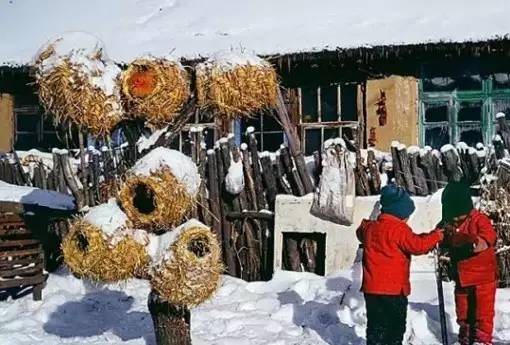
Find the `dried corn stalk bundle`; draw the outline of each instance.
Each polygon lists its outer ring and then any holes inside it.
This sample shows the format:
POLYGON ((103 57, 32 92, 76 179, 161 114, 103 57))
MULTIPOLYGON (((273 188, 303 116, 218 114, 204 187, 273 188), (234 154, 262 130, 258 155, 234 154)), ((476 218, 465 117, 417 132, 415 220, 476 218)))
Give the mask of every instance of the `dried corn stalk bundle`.
POLYGON ((200 178, 197 167, 190 158, 178 151, 158 147, 150 152, 135 164, 128 172, 119 192, 119 199, 129 219, 138 227, 147 228, 155 232, 161 232, 180 224, 194 203, 200 184, 200 178))
POLYGON ((122 95, 124 108, 128 114, 133 117, 140 117, 144 118, 152 125, 159 128, 166 126, 174 120, 187 100, 190 96, 190 89, 187 72, 179 62, 164 59, 148 58, 132 61, 127 69, 122 74, 122 95))
POLYGON ((153 267, 150 280, 152 288, 163 298, 173 304, 185 306, 195 306, 209 299, 217 289, 223 268, 221 261, 221 251, 220 246, 215 236, 208 227, 195 220, 191 220, 170 232, 160 236, 157 250, 153 256, 153 267))
POLYGON ((199 107, 213 111, 217 115, 229 118, 236 117, 249 117, 263 110, 275 107, 277 102, 278 81, 276 72, 270 64, 257 56, 246 53, 222 52, 212 57, 205 62, 196 66, 196 78, 197 100, 199 107))
POLYGON ((480 210, 491 218, 498 237, 496 246, 499 274, 499 287, 510 287, 510 166, 509 162, 502 160, 500 162, 495 176, 487 174, 481 178, 481 189, 480 210))
POLYGON ((39 99, 46 111, 54 116, 56 122, 65 123, 73 123, 88 130, 94 135, 103 136, 109 133, 122 119, 122 112, 120 98, 120 91, 117 80, 120 74, 120 69, 106 57, 101 42, 95 37, 88 34, 75 32, 67 34, 48 43, 41 48, 34 61, 35 76, 39 91, 39 99), (81 47, 76 49, 75 45, 81 47))
POLYGON ((145 247, 149 241, 149 236, 144 230, 132 230, 126 216, 117 205, 115 200, 111 199, 108 203, 93 207, 84 217, 76 219, 71 225, 69 233, 61 244, 65 262, 72 272, 95 281, 110 282, 116 282, 135 277, 147 276, 147 270, 150 260, 145 247))

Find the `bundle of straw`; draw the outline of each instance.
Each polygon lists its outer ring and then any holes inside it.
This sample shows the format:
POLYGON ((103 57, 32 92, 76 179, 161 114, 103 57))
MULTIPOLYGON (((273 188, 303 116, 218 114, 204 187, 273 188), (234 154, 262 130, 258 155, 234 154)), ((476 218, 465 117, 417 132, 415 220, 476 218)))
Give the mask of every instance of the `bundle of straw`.
POLYGON ((208 109, 221 116, 229 118, 236 117, 249 117, 262 110, 275 107, 277 103, 278 80, 276 72, 270 64, 256 56, 245 53, 236 54, 232 52, 218 54, 196 67, 196 84, 198 105, 202 108, 208 109))
POLYGON ((145 276, 150 260, 145 247, 149 241, 148 235, 144 230, 132 230, 126 216, 117 206, 115 200, 111 199, 108 203, 93 207, 88 214, 75 220, 71 225, 69 233, 62 242, 62 249, 65 262, 71 271, 79 275, 93 280, 105 282, 115 282, 138 276, 145 276))
POLYGON ((163 169, 148 176, 143 176, 135 175, 128 177, 123 184, 119 194, 119 199, 127 215, 137 227, 147 228, 156 231, 172 227, 180 223, 193 204, 194 199, 188 194, 185 188, 174 176, 169 169, 163 169))
POLYGON ((106 58, 101 43, 93 36, 80 33, 74 33, 69 36, 61 37, 48 43, 39 52, 34 62, 36 81, 39 88, 39 99, 46 111, 54 116, 56 122, 65 123, 73 123, 88 130, 94 135, 103 136, 109 133, 115 125, 121 121, 122 115, 119 87, 117 85, 117 79, 120 74, 120 69, 112 62, 106 58), (79 49, 69 48, 69 44, 76 41, 87 42, 89 46, 79 49))
POLYGON ((148 265, 150 260, 146 252, 144 245, 134 240, 132 237, 126 236, 113 246, 109 245, 100 229, 82 220, 78 219, 71 226, 70 231, 62 243, 62 249, 65 263, 69 267, 71 271, 78 275, 92 280, 106 282, 116 282, 143 275, 148 265))
POLYGON ((223 268, 221 261, 221 253, 220 246, 215 236, 208 227, 195 220, 191 220, 173 231, 178 234, 168 233, 163 236, 173 236, 176 240, 165 248, 166 241, 162 241, 162 247, 163 253, 154 265, 151 281, 151 286, 163 298, 173 304, 188 306, 196 306, 210 298, 217 289, 223 268))
POLYGON ((181 109, 186 101, 190 96, 190 89, 187 73, 179 62, 162 59, 138 59, 130 63, 126 71, 123 72, 121 76, 123 104, 126 111, 133 117, 143 117, 152 125, 159 128, 166 126, 175 119, 181 109))
POLYGON ((196 166, 191 159, 180 152, 159 147, 150 152, 140 160, 128 171, 127 176, 119 191, 119 199, 129 219, 138 227, 147 228, 155 232, 166 230, 181 223, 183 219, 194 203, 200 184, 200 177, 196 166))

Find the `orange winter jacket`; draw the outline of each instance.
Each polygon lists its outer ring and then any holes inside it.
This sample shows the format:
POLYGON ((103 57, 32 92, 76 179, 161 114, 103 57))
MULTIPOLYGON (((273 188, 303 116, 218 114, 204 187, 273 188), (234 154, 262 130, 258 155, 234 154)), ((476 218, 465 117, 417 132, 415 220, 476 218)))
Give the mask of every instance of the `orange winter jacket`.
MULTIPOLYGON (((497 262, 494 248, 497 240, 497 235, 492 225, 491 221, 488 217, 474 208, 469 214, 465 221, 456 229, 456 234, 464 234, 469 235, 476 239, 475 244, 482 240, 487 243, 488 249, 472 255, 465 259, 459 261, 455 260, 458 278, 461 287, 465 287, 494 282, 497 280, 497 262)), ((451 249, 455 252, 455 247, 451 249)))
POLYGON ((427 234, 415 234, 404 221, 392 215, 384 213, 375 221, 364 220, 357 231, 357 237, 363 245, 363 273, 362 292, 371 294, 392 295, 410 295, 410 265, 411 255, 422 255, 433 249, 437 243, 443 239, 442 231, 435 230, 427 234))

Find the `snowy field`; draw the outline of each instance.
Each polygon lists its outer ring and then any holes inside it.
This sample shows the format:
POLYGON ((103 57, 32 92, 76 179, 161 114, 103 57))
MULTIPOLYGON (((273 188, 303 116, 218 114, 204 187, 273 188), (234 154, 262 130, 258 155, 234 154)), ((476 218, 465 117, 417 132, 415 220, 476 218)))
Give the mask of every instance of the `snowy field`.
MULTIPOLYGON (((215 298, 192 312, 192 336, 194 345, 280 345, 363 344, 366 321, 364 303, 359 289, 360 265, 356 263, 352 269, 325 278, 306 273, 278 272, 272 281, 265 283, 248 283, 229 277, 223 279, 222 286, 215 298)), ((87 282, 76 279, 64 271, 49 276, 48 286, 43 290, 43 302, 33 302, 30 295, 20 299, 0 302, 0 345, 110 344, 155 345, 151 318, 146 306, 149 287, 145 281, 133 280, 121 285, 94 286, 87 282)), ((416 345, 428 345, 439 344, 440 328, 438 321, 435 278, 431 270, 414 266, 412 281, 413 292, 410 297, 406 343, 416 345)), ((501 345, 510 343, 510 290, 500 289, 497 296, 496 344, 501 345)), ((451 284, 445 284, 445 291, 451 343, 454 339, 453 291, 451 284)))

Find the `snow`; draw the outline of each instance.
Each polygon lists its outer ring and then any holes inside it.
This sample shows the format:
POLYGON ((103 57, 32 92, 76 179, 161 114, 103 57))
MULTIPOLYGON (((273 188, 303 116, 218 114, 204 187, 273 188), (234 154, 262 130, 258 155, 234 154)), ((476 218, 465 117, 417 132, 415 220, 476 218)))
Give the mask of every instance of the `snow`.
POLYGON ((249 126, 246 130, 246 135, 248 135, 255 132, 255 128, 253 126, 249 126))
POLYGON ((197 65, 197 71, 203 71, 207 70, 211 68, 218 68, 223 71, 228 71, 238 66, 246 65, 255 66, 269 66, 268 62, 267 62, 256 55, 255 52, 251 52, 244 49, 237 49, 235 50, 226 50, 220 51, 215 53, 204 62, 197 65))
MULTIPOLYGON (((154 131, 149 137, 143 136, 140 137, 136 143, 138 152, 140 153, 152 147, 162 135, 166 133, 168 129, 168 127, 164 127, 164 128, 154 131)), ((196 127, 191 127, 194 128, 196 127)))
POLYGON ((466 143, 461 141, 462 142, 458 142, 456 145, 457 150, 462 151, 466 151, 470 148, 469 147, 466 143))
POLYGON ((417 146, 412 145, 414 146, 409 146, 407 149, 407 153, 411 155, 417 153, 421 152, 420 151, 420 148, 417 146))
POLYGON ((170 260, 172 257, 171 245, 179 238, 181 234, 191 227, 195 227, 208 228, 207 226, 195 219, 191 219, 186 222, 172 230, 165 233, 161 235, 152 235, 149 240, 149 243, 147 247, 149 256, 151 257, 151 262, 154 267, 159 265, 163 263, 162 262, 170 260))
MULTIPOLYGON (((56 67, 67 61, 71 63, 81 76, 87 77, 90 83, 104 92, 106 96, 114 96, 120 99, 120 91, 117 79, 121 71, 119 67, 106 57, 105 48, 102 42, 96 37, 88 33, 80 32, 67 32, 52 38, 41 47, 35 56, 35 59, 50 46, 54 49, 54 53, 36 64, 38 69, 36 75, 44 75, 48 73, 56 67)), ((112 102, 113 110, 119 111, 120 107, 119 102, 112 102)))
POLYGON ((500 112, 496 114, 496 119, 503 118, 507 117, 506 116, 506 114, 502 112, 500 112))
MULTIPOLYGON (((193 345, 317 345, 340 344, 365 345, 366 316, 364 299, 360 289, 361 266, 356 262, 352 269, 322 277, 309 273, 277 271, 271 281, 249 283, 227 276, 222 277, 221 286, 214 298, 191 311, 193 345)), ((30 296, 0 302, 2 321, 0 328, 0 343, 12 345, 53 345, 58 344, 79 345, 156 345, 151 318, 147 308, 147 297, 151 288, 147 281, 133 279, 121 284, 96 285, 84 280, 79 280, 62 269, 50 275, 41 301, 35 303, 30 296)), ((432 267, 413 266, 411 277, 412 292, 409 298, 407 330, 404 339, 404 345, 440 345, 440 328, 438 322, 436 284, 432 267)), ((510 339, 510 289, 498 289, 496 298, 495 345, 509 344, 510 339)), ((444 283, 446 316, 450 339, 454 340, 458 328, 455 323, 453 283, 444 283)))
POLYGON ((103 41, 112 59, 118 62, 127 62, 141 55, 165 56, 170 54, 187 57, 209 56, 216 51, 246 46, 260 54, 271 54, 310 51, 334 50, 338 47, 351 48, 366 46, 422 43, 426 42, 484 40, 504 36, 510 32, 506 14, 510 12, 510 3, 504 0, 491 0, 484 2, 453 0, 448 1, 430 0, 425 7, 408 0, 369 1, 344 3, 340 6, 336 0, 324 0, 319 7, 313 2, 306 0, 282 1, 262 0, 254 1, 219 0, 205 2, 201 0, 109 0, 90 0, 78 3, 65 0, 42 1, 38 0, 0 1, 0 29, 3 39, 0 48, 0 63, 27 64, 39 46, 50 38, 64 31, 73 30, 93 33, 103 41), (463 15, 453 15, 461 7, 463 15))
POLYGON ((499 142, 503 142, 503 141, 500 135, 498 134, 494 136, 493 141, 493 142, 495 141, 499 142))
POLYGON ((177 180, 184 185, 191 196, 195 196, 197 193, 201 182, 197 167, 193 161, 189 157, 178 151, 162 147, 157 147, 151 151, 145 156, 136 162, 134 166, 130 170, 130 172, 139 176, 148 176, 157 171, 163 168, 168 168, 177 180))
POLYGON ((449 151, 453 151, 452 150, 456 153, 456 150, 454 146, 450 144, 445 144, 447 145, 443 145, 440 149, 440 152, 444 154, 445 153, 449 151))
POLYGON ((115 198, 110 198, 108 202, 91 208, 83 218, 87 222, 99 228, 105 235, 109 236, 113 236, 116 231, 126 228, 128 224, 128 218, 126 214, 120 209, 115 198))
POLYGON ((398 148, 400 144, 401 143, 395 140, 391 142, 391 147, 396 148, 398 148))
POLYGON ((6 183, 7 182, 0 181, 0 201, 5 202, 15 202, 30 205, 36 205, 49 208, 63 210, 73 210, 76 208, 73 197, 69 195, 60 193, 54 191, 44 190, 37 188, 25 186, 19 186, 6 183))
POLYGON ((225 187, 227 191, 231 194, 236 195, 240 193, 244 188, 245 184, 244 177, 242 159, 235 163, 232 159, 229 168, 227 174, 225 178, 225 187))

